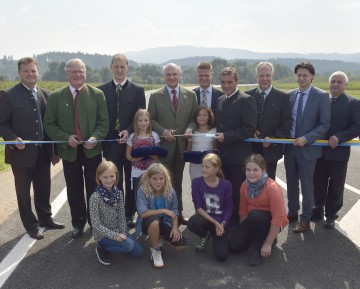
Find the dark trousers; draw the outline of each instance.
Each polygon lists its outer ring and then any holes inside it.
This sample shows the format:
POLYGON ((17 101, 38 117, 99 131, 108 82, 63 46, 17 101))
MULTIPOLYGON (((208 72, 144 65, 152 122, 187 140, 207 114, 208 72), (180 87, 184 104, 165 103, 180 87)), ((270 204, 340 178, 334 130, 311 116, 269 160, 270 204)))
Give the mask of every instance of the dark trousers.
POLYGON ((236 223, 237 225, 239 222, 239 215, 240 193, 240 188, 245 179, 245 175, 242 163, 241 165, 222 165, 222 170, 224 174, 225 179, 229 180, 232 184, 233 192, 232 198, 233 196, 233 202, 234 206, 232 218, 232 222, 236 223))
POLYGON ((43 146, 38 148, 37 159, 34 167, 19 167, 12 165, 12 171, 14 176, 17 199, 20 217, 26 230, 34 230, 38 228, 39 224, 38 220, 43 222, 46 222, 51 217, 50 192, 51 185, 50 170, 50 160, 44 147, 43 146), (32 211, 31 204, 30 187, 33 183, 35 209, 37 214, 38 219, 36 217, 32 211))
MULTIPOLYGON (((271 179, 275 180, 276 174, 277 165, 277 161, 273 162, 268 162, 265 158, 266 164, 266 171, 268 175, 271 179)), ((254 153, 257 153, 262 155, 263 156, 264 156, 263 149, 263 144, 261 143, 253 143, 253 147, 254 153)))
POLYGON ((106 157, 107 160, 114 162, 118 169, 119 173, 119 179, 118 188, 123 192, 125 192, 125 211, 126 216, 133 216, 136 211, 136 206, 134 190, 131 189, 131 162, 126 159, 126 144, 120 144, 116 142, 111 142, 111 148, 109 153, 106 157), (123 189, 123 183, 125 179, 125 191, 123 189))
POLYGON ((216 236, 216 230, 214 225, 199 214, 194 214, 189 220, 187 225, 189 230, 194 233, 200 237, 204 237, 209 230, 213 241, 213 251, 216 258, 221 261, 225 261, 227 259, 229 251, 228 248, 228 240, 227 233, 221 236, 216 236))
POLYGON ((172 180, 172 184, 177 196, 178 202, 178 206, 179 214, 182 214, 183 209, 182 194, 182 188, 183 174, 185 163, 177 141, 176 140, 176 145, 174 153, 172 157, 170 158, 165 159, 161 158, 160 160, 169 170, 172 180))
POLYGON ((67 189, 68 202, 70 207, 73 227, 80 228, 84 227, 88 219, 89 224, 90 224, 89 207, 89 201, 90 197, 93 193, 96 186, 96 171, 98 166, 102 160, 101 154, 100 154, 92 158, 85 157, 83 146, 78 146, 77 153, 77 159, 73 162, 63 160, 63 168, 67 189), (86 201, 85 203, 84 190, 84 180, 85 178, 86 196, 86 201))
POLYGON ((314 204, 314 208, 319 211, 319 213, 324 211, 324 205, 325 207, 325 214, 326 218, 335 219, 338 217, 337 213, 341 208, 343 204, 343 195, 346 176, 347 170, 347 166, 348 162, 332 161, 325 160, 323 157, 317 160, 315 169, 314 178, 314 195, 315 199, 314 204))
POLYGON ((249 249, 252 244, 255 249, 260 250, 269 232, 272 218, 270 212, 261 210, 253 210, 249 212, 248 216, 236 229, 233 233, 229 241, 229 248, 230 252, 235 253, 240 253, 245 251, 249 249))

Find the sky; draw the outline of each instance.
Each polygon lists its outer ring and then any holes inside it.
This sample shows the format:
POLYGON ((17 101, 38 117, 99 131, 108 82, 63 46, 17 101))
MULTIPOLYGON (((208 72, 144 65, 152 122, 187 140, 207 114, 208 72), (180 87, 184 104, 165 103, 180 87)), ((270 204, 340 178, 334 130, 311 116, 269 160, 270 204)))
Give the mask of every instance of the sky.
POLYGON ((359 19, 360 11, 360 0, 224 0, 220 1, 208 0, 183 0, 179 1, 163 0, 105 0, 101 1, 89 0, 64 0, 60 1, 44 0, 21 1, 17 0, 8 0, 1 4, 0 23, 0 57, 13 55, 14 59, 54 51, 95 53, 112 55, 119 52, 139 51, 149 48, 180 45, 191 45, 201 47, 215 47, 236 48, 260 52, 333 53, 360 53, 359 19))

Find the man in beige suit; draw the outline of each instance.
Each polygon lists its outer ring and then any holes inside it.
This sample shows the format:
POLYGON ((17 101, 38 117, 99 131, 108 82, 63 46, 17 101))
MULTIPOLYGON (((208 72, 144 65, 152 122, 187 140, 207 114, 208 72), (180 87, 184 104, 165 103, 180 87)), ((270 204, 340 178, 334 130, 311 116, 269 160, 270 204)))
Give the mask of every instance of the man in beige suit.
POLYGON ((150 95, 148 110, 151 116, 153 130, 162 136, 161 146, 168 150, 168 154, 166 158, 160 158, 160 160, 169 170, 172 176, 173 186, 177 194, 179 206, 179 222, 186 225, 187 221, 182 214, 183 207, 182 202, 182 184, 184 165, 185 164, 182 155, 186 146, 186 138, 181 136, 174 136, 179 135, 191 136, 192 130, 197 126, 193 120, 193 115, 197 107, 197 98, 194 92, 179 85, 181 71, 179 66, 173 63, 169 63, 163 67, 163 73, 166 86, 156 91, 150 95))

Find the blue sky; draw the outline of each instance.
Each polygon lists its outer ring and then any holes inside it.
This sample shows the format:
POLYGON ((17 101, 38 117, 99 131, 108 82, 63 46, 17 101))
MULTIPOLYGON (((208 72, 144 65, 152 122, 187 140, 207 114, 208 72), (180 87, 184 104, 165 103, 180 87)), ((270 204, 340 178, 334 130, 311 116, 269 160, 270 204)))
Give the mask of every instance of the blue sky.
POLYGON ((52 51, 59 51, 113 54, 120 52, 136 51, 160 46, 187 45, 206 47, 221 47, 245 49, 260 52, 289 52, 310 53, 327 52, 349 53, 360 52, 359 22, 360 4, 359 0, 245 0, 224 0, 220 1, 204 0, 184 0, 180 1, 162 0, 130 0, 126 1, 106 0, 101 1, 87 0, 68 0, 56 1, 35 0, 27 1, 11 0, 1 5, 0 28, 0 55, 13 55, 15 59, 25 56, 52 51))

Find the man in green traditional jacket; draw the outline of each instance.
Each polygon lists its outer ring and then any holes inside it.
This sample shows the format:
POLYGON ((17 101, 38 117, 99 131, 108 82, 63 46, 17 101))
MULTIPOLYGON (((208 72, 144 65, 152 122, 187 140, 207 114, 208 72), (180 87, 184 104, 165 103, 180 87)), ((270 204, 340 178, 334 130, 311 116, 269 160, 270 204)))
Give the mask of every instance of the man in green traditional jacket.
POLYGON ((78 59, 72 59, 67 62, 65 69, 67 77, 69 81, 69 85, 52 93, 49 97, 44 120, 44 129, 52 140, 57 141, 65 141, 56 145, 59 156, 63 159, 63 168, 67 189, 68 202, 70 207, 73 227, 72 238, 78 238, 82 235, 87 219, 90 225, 89 213, 87 209, 89 200, 91 195, 94 191, 96 185, 95 178, 96 170, 102 159, 101 153, 102 149, 101 143, 96 140, 102 140, 106 136, 108 129, 108 112, 105 97, 102 91, 98 89, 85 84, 86 76, 86 67, 82 60, 78 59), (84 179, 85 177, 86 195, 86 203, 84 195, 84 179))

